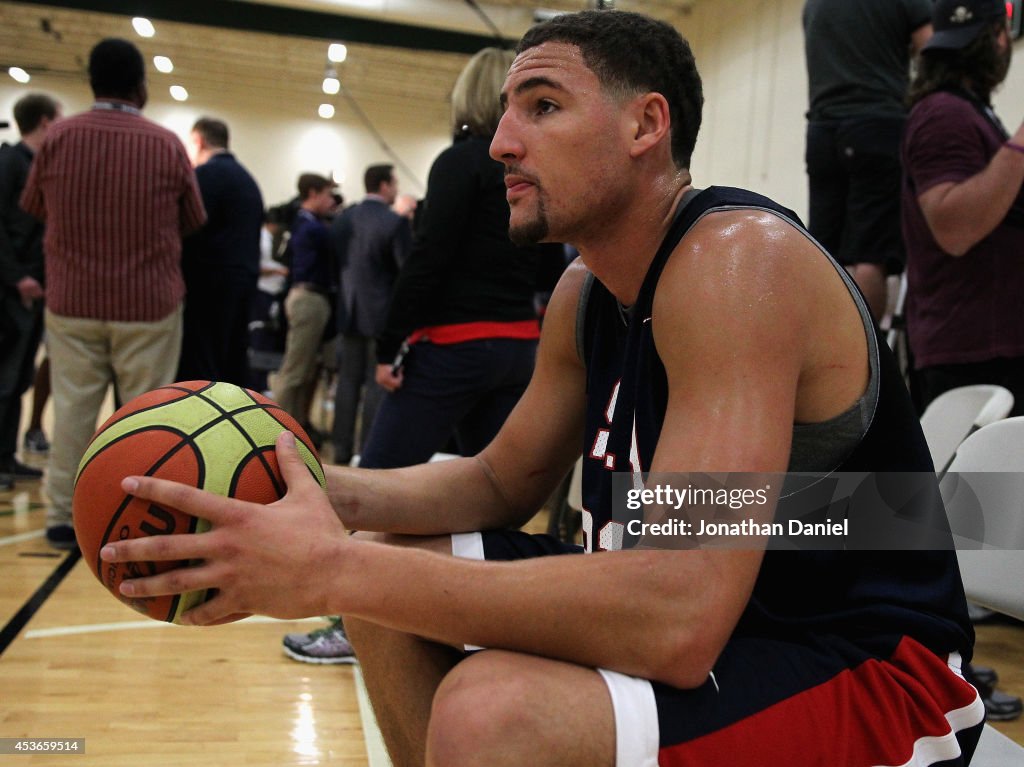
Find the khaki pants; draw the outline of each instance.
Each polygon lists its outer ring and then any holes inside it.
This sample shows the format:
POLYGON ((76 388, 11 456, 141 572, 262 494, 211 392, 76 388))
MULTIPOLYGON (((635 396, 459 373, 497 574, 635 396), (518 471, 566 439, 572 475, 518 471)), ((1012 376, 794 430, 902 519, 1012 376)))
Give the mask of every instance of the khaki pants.
POLYGON ((273 380, 273 399, 302 425, 309 421, 308 411, 311 397, 311 385, 317 370, 317 357, 322 347, 324 331, 331 314, 330 303, 325 295, 298 287, 292 287, 285 300, 285 310, 289 325, 281 367, 273 380))
POLYGON ((121 404, 147 391, 173 382, 180 355, 182 331, 182 311, 181 306, 158 322, 114 322, 62 316, 46 310, 45 314, 47 351, 50 359, 54 424, 45 488, 50 501, 46 525, 70 524, 72 495, 79 462, 97 426, 97 418, 110 385, 115 384, 121 404))

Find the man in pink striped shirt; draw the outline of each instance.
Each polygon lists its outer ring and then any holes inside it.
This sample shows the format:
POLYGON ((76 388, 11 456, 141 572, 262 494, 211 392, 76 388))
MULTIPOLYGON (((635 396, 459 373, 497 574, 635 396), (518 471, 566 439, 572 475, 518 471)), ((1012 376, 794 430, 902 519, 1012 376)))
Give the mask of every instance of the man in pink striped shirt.
POLYGON ((96 100, 91 110, 65 120, 51 131, 36 157, 20 203, 25 210, 47 223, 44 245, 47 288, 46 328, 55 415, 54 436, 46 480, 48 499, 47 538, 54 547, 70 548, 76 545, 71 519, 71 498, 77 465, 96 426, 96 420, 110 384, 114 384, 122 402, 173 380, 181 346, 181 319, 184 285, 181 269, 181 237, 201 226, 206 218, 193 169, 179 137, 140 115, 147 98, 143 58, 137 48, 126 40, 106 39, 94 46, 89 59, 90 83, 96 100))

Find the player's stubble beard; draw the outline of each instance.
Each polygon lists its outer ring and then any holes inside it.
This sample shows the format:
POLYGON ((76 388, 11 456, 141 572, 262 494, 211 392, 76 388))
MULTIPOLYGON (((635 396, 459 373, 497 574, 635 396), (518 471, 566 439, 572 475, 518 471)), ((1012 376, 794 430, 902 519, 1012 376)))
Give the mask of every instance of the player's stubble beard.
POLYGON ((523 224, 515 227, 510 227, 509 238, 514 244, 521 247, 538 243, 544 240, 548 234, 549 226, 542 200, 538 205, 536 216, 523 224))
MULTIPOLYGON (((549 232, 549 226, 544 197, 539 183, 536 179, 532 179, 536 194, 536 210, 533 216, 525 222, 515 225, 510 224, 509 237, 514 244, 521 247, 538 243, 544 240, 549 232)), ((524 201, 520 201, 519 206, 525 205, 524 201)))

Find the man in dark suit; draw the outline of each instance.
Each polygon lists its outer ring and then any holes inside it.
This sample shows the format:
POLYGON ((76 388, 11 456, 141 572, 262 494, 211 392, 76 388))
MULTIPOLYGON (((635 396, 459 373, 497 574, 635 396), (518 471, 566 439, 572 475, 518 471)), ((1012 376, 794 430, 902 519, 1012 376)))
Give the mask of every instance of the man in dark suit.
POLYGON ((228 150, 229 132, 225 122, 201 117, 192 127, 193 158, 200 190, 209 217, 206 226, 184 241, 182 265, 186 286, 182 349, 177 380, 217 380, 246 385, 248 378, 247 348, 250 307, 259 275, 260 238, 264 215, 262 195, 254 179, 228 150))
POLYGON ((42 224, 20 208, 18 201, 25 184, 33 157, 41 146, 50 126, 61 118, 62 107, 54 98, 40 93, 29 93, 14 104, 14 115, 21 139, 16 145, 0 145, 0 490, 11 490, 16 478, 36 479, 43 473, 16 460, 15 455, 21 412, 21 398, 33 381, 36 355, 43 329, 44 265, 42 224))
POLYGON ((340 339, 333 433, 334 459, 336 463, 349 463, 354 452, 356 415, 362 398, 362 416, 360 422, 361 444, 365 442, 383 391, 375 382, 376 359, 374 337, 382 331, 396 277, 411 248, 411 228, 408 220, 390 209, 397 196, 398 185, 391 165, 372 165, 365 170, 364 181, 367 194, 362 202, 347 209, 333 221, 331 233, 332 243, 340 270, 340 291, 338 313, 340 339))

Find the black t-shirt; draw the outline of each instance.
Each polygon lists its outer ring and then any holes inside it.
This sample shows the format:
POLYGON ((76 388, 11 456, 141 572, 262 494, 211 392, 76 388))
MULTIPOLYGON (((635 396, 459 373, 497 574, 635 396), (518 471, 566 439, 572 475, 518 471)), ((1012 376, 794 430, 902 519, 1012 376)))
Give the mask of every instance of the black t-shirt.
POLYGON ((803 12, 803 21, 810 104, 808 118, 812 120, 840 119, 853 116, 900 117, 906 114, 905 100, 909 79, 911 35, 931 19, 932 7, 930 0, 807 0, 803 12))
MULTIPOLYGON (((515 322, 537 318, 534 300, 541 257, 548 258, 546 246, 519 248, 508 239, 509 213, 502 164, 489 157, 490 138, 472 136, 458 140, 437 157, 430 170, 426 195, 414 237, 413 248, 396 281, 384 333, 378 338, 377 357, 382 364, 392 361, 404 337, 422 327, 484 321, 515 322)), ((553 258, 561 259, 561 245, 552 247, 553 258)))

